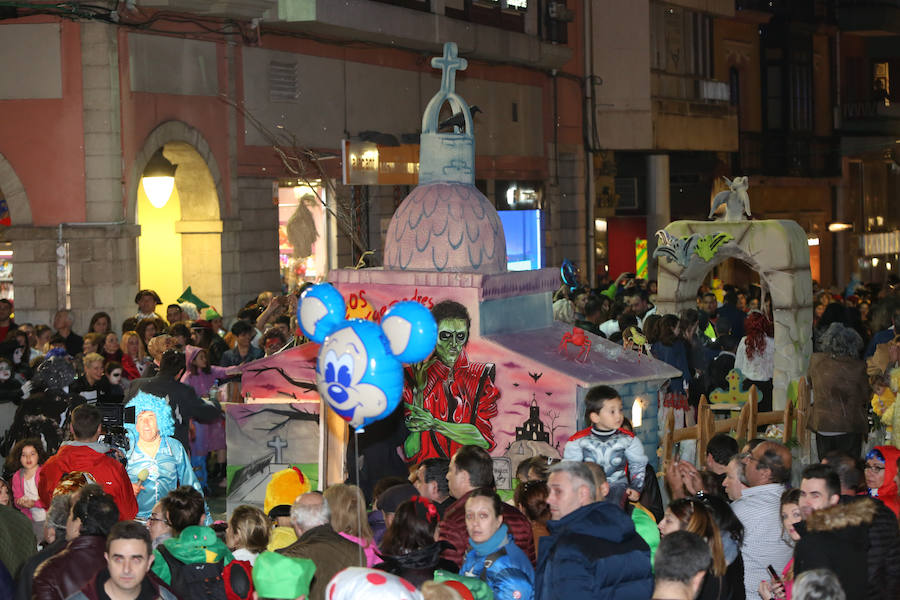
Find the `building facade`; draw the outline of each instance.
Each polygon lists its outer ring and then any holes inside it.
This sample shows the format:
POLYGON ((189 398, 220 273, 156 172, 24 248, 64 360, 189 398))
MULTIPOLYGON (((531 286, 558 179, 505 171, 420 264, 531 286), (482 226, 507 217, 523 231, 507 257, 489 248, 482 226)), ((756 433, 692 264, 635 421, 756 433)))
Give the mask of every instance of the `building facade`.
MULTIPOLYGON (((429 63, 446 41, 456 41, 469 66, 457 79, 458 92, 483 111, 475 117, 477 186, 503 210, 532 210, 539 227, 530 227, 531 261, 557 265, 565 256, 581 262, 587 251, 583 222, 587 211, 581 126, 583 53, 577 31, 580 9, 528 1, 306 0, 144 0, 126 3, 109 2, 71 12, 59 7, 4 9, 0 23, 0 50, 9 66, 0 76, 0 197, 8 208, 1 249, 12 266, 12 292, 18 321, 48 322, 56 308, 72 308, 81 332, 95 309, 112 313, 115 327, 135 311, 133 300, 137 288, 156 288, 165 303, 173 302, 189 284, 196 295, 230 316, 258 293, 324 277, 334 268, 381 264, 384 231, 393 212, 414 184, 415 176, 356 184, 344 171, 356 158, 341 148, 374 141, 384 164, 415 153, 423 108, 441 78, 429 63), (175 168, 175 190, 164 207, 151 206, 140 181, 148 164, 158 150, 175 168)), ((411 172, 416 159, 405 158, 411 172)))

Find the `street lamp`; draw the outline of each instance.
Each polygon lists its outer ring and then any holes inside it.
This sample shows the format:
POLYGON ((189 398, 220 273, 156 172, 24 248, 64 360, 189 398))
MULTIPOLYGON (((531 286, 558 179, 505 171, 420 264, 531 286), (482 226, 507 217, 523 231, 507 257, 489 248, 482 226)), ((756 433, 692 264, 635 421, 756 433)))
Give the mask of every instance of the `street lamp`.
POLYGON ((145 168, 142 178, 142 184, 145 192, 152 206, 156 208, 163 208, 168 201, 174 188, 176 166, 164 157, 161 147, 153 155, 145 168))

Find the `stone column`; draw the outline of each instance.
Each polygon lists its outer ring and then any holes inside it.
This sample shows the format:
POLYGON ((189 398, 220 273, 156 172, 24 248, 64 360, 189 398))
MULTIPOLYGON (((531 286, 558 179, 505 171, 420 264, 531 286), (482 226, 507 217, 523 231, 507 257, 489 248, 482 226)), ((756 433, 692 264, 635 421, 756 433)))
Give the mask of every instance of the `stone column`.
MULTIPOLYGON (((69 248, 68 290, 75 322, 74 330, 81 334, 85 332, 91 317, 96 311, 105 311, 111 315, 113 328, 118 331, 123 320, 135 313, 134 296, 138 284, 136 239, 141 229, 136 225, 91 226, 63 227, 62 238, 69 248)), ((57 285, 56 250, 59 233, 58 227, 15 226, 7 230, 6 235, 13 245, 15 265, 14 277, 17 321, 49 324, 57 307, 57 285)))
POLYGON ((224 227, 222 238, 223 276, 223 314, 232 314, 242 307, 244 300, 266 290, 278 293, 281 288, 278 252, 278 222, 277 205, 273 203, 272 179, 241 177, 238 181, 239 196, 235 204, 240 227, 231 224, 224 227), (231 266, 239 282, 236 287, 224 277, 231 266))
POLYGON ((646 224, 648 245, 648 278, 656 278, 657 261, 651 257, 656 247, 656 231, 664 228, 671 222, 670 201, 670 183, 669 156, 665 154, 652 154, 647 156, 647 186, 646 205, 647 220, 646 224))
POLYGON ((118 65, 118 44, 116 27, 100 23, 86 22, 81 24, 82 68, 85 169, 86 203, 86 221, 91 222, 123 221, 124 213, 122 182, 122 156, 120 134, 119 76, 118 65))

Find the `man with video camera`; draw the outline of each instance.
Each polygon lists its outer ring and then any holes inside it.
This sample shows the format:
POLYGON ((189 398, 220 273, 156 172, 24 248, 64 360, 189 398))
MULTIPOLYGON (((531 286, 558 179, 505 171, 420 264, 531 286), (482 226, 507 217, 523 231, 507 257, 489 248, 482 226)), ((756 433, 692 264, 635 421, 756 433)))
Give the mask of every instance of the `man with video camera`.
POLYGON ((45 506, 50 506, 53 491, 64 474, 78 471, 90 474, 99 485, 112 496, 119 510, 120 518, 124 520, 134 519, 138 509, 132 485, 123 465, 109 454, 110 450, 109 446, 98 442, 102 427, 102 416, 99 408, 85 404, 74 409, 69 420, 69 428, 74 439, 62 443, 57 453, 49 458, 42 467, 38 489, 40 498, 45 506))

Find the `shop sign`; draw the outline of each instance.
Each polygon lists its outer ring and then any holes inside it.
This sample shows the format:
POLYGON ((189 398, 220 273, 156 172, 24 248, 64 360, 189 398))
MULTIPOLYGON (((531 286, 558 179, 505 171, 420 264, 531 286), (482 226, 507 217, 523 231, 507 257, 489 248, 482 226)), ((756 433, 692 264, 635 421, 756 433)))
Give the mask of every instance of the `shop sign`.
POLYGON ((398 146, 385 146, 369 142, 342 140, 343 185, 418 185, 419 144, 402 144, 398 146))

